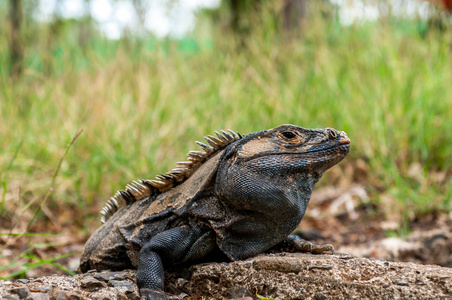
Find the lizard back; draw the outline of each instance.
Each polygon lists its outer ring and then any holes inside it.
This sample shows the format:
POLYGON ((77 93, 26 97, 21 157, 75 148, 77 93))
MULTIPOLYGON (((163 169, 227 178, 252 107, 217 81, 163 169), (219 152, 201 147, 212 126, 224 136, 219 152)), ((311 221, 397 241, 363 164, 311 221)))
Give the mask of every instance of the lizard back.
MULTIPOLYGON (((118 191, 105 205, 101 211, 101 222, 104 223, 121 208, 131 204, 168 191, 184 182, 203 165, 215 157, 218 158, 218 152, 230 144, 242 138, 242 134, 230 130, 215 131, 216 136, 209 135, 204 137, 207 144, 197 141, 196 142, 201 148, 202 151, 191 150, 187 155, 187 161, 182 161, 177 163, 175 168, 163 174, 156 176, 156 179, 152 180, 143 179, 134 181, 126 186, 125 190, 118 191)), ((156 202, 151 204, 153 209, 158 211, 165 207, 177 205, 177 197, 167 197, 165 203, 156 202), (174 203, 170 203, 167 201, 174 201, 174 203)), ((189 190, 185 192, 191 193, 189 190)))

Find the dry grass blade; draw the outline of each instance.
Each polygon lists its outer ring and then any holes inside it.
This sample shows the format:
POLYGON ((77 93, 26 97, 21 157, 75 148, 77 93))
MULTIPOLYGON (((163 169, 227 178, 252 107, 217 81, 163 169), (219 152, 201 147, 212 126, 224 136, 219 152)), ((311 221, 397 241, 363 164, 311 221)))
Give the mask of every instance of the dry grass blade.
MULTIPOLYGON (((66 148, 58 163, 57 167, 53 175, 51 183, 49 188, 46 194, 40 204, 41 209, 44 213, 49 210, 45 209, 45 205, 51 194, 53 193, 54 189, 55 181, 60 169, 63 162, 69 150, 83 131, 83 129, 80 129, 74 136, 69 144, 66 148)), ((31 220, 28 224, 27 227, 27 231, 30 226, 31 226, 39 212, 40 211, 36 210, 31 220)), ((50 214, 46 214, 53 223, 58 227, 57 222, 56 223, 50 214)))

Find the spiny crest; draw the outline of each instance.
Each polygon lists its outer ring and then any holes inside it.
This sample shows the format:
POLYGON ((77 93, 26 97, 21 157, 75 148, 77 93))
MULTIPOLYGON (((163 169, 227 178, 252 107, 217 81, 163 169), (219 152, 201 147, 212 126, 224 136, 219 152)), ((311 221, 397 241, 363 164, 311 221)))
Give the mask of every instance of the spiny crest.
POLYGON ((242 138, 242 135, 231 130, 221 130, 220 132, 215 131, 216 137, 211 135, 204 137, 207 144, 197 141, 195 142, 200 146, 203 151, 197 151, 193 150, 188 153, 188 161, 177 162, 177 167, 163 174, 158 175, 155 180, 144 180, 134 181, 126 186, 125 190, 118 191, 106 204, 101 211, 101 222, 105 223, 119 208, 144 199, 150 196, 162 193, 183 182, 195 172, 201 164, 205 162, 211 155, 222 149, 231 143, 242 138))

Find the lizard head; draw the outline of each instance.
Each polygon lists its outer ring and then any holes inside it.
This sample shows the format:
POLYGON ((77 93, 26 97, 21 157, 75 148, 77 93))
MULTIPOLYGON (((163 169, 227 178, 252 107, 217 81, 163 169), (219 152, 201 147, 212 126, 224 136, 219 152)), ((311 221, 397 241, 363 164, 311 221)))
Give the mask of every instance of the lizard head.
POLYGON ((331 128, 321 129, 308 129, 292 125, 282 125, 275 128, 250 134, 228 147, 225 152, 223 162, 217 177, 218 191, 229 199, 235 198, 240 205, 248 203, 249 208, 253 206, 248 190, 254 188, 253 195, 256 195, 256 201, 262 201, 264 195, 271 190, 271 194, 287 194, 283 197, 295 199, 300 198, 309 200, 314 185, 320 178, 324 172, 342 160, 350 150, 350 140, 345 133, 331 128), (246 200, 240 196, 245 195, 246 200))
POLYGON ((259 132, 245 137, 237 147, 235 163, 245 165, 254 165, 259 164, 264 168, 273 163, 275 167, 279 167, 287 174, 294 172, 307 171, 311 171, 321 176, 323 172, 336 164, 346 156, 350 149, 350 141, 345 132, 336 130, 331 128, 321 129, 308 129, 292 125, 282 125, 269 130, 259 132))

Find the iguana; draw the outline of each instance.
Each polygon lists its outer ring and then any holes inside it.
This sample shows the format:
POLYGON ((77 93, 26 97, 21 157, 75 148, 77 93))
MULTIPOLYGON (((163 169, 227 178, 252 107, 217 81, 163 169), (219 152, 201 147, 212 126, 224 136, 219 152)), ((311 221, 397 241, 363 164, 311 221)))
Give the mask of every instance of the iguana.
POLYGON ((282 125, 275 128, 253 133, 243 136, 232 131, 215 132, 216 137, 210 135, 205 138, 208 144, 197 142, 204 151, 189 151, 187 161, 177 163, 177 168, 159 176, 154 180, 135 181, 127 186, 125 190, 117 192, 102 210, 104 224, 90 237, 81 256, 80 271, 85 272, 91 269, 102 270, 117 270, 137 268, 137 283, 141 297, 145 299, 180 299, 164 293, 164 266, 195 261, 215 253, 221 253, 232 261, 246 259, 275 247, 295 251, 325 252, 334 251, 332 245, 315 245, 290 234, 299 224, 304 214, 315 184, 325 171, 343 159, 349 151, 350 140, 344 132, 333 129, 307 129, 292 125, 282 125))

